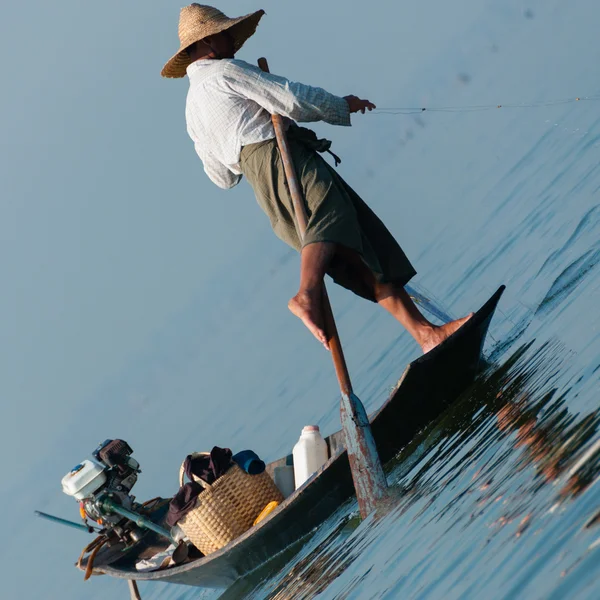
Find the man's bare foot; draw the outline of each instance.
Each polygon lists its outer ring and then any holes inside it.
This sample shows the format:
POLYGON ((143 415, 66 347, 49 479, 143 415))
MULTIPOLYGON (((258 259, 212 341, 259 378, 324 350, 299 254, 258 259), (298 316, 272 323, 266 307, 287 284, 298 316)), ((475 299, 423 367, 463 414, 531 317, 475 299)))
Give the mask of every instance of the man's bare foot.
POLYGON ((430 351, 444 341, 455 332, 473 316, 473 313, 470 314, 462 318, 450 322, 442 326, 434 326, 430 333, 421 344, 422 349, 424 354, 430 351))
POLYGON ((330 349, 328 343, 324 330, 323 324, 322 305, 321 291, 317 289, 315 290, 300 292, 288 302, 288 308, 293 314, 302 320, 305 325, 314 336, 328 350, 330 349))

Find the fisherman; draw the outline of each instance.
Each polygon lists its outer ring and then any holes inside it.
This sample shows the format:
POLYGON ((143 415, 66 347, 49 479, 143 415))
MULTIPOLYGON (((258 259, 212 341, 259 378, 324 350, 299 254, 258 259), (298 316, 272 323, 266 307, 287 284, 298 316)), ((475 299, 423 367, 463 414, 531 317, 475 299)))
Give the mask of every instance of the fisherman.
POLYGON ((416 273, 400 247, 381 221, 357 194, 318 153, 330 150, 331 141, 317 139, 313 131, 298 126, 296 122, 323 121, 332 125, 351 126, 350 114, 372 110, 376 105, 353 95, 338 97, 322 89, 290 81, 283 77, 262 72, 259 68, 234 57, 248 38, 253 35, 264 12, 260 10, 239 18, 229 18, 215 8, 194 3, 181 9, 179 25, 180 48, 160 72, 164 77, 179 78, 188 75, 190 84, 186 107, 187 129, 208 176, 219 187, 227 189, 237 185, 243 176, 250 182, 259 204, 269 218, 275 234, 302 254, 299 291, 288 303, 289 308, 328 350, 322 303, 324 274, 329 274, 335 282, 362 297, 378 303, 401 323, 426 353, 456 331, 471 315, 440 326, 430 323, 419 311, 403 287, 416 273), (301 240, 271 118, 274 113, 285 117, 292 157, 303 193, 308 216, 307 228, 301 240))

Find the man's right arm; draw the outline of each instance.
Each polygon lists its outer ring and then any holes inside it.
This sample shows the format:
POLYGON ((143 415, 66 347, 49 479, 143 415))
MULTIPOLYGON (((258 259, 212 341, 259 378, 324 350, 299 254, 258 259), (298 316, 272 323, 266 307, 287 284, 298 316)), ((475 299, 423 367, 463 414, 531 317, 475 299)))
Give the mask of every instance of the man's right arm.
POLYGON ((300 122, 322 121, 335 125, 351 126, 350 117, 351 107, 349 102, 344 98, 332 94, 321 88, 314 87, 291 81, 283 77, 263 72, 259 68, 238 60, 233 60, 228 63, 224 71, 224 82, 234 93, 254 101, 271 114, 278 114, 300 122))

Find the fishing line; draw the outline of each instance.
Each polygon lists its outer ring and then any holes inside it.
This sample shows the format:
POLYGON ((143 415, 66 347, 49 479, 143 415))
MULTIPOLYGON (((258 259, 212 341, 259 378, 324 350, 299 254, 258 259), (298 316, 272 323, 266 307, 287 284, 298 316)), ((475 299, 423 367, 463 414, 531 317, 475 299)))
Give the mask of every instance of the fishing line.
MULTIPOLYGON (((485 105, 442 106, 424 107, 386 107, 373 109, 370 113, 377 115, 413 115, 428 112, 462 113, 487 111, 505 108, 539 108, 562 105, 585 101, 600 101, 600 94, 595 95, 573 97, 553 100, 524 103, 491 104, 485 105)), ((451 320, 449 313, 438 306, 432 301, 432 295, 422 285, 420 291, 409 288, 409 293, 415 302, 445 322, 451 320)), ((516 328, 516 323, 499 307, 497 309, 503 317, 516 328)), ((533 309, 522 302, 517 301, 527 310, 533 313, 533 309)), ((494 337, 488 332, 489 337, 497 343, 494 337)))
POLYGON ((591 95, 589 96, 584 96, 553 100, 524 103, 494 104, 484 105, 446 106, 422 107, 391 107, 377 108, 370 112, 373 114, 386 115, 396 115, 401 114, 405 115, 420 114, 427 112, 452 112, 456 113, 490 111, 505 108, 537 108, 568 104, 571 103, 585 101, 596 101, 600 100, 600 95, 591 95))

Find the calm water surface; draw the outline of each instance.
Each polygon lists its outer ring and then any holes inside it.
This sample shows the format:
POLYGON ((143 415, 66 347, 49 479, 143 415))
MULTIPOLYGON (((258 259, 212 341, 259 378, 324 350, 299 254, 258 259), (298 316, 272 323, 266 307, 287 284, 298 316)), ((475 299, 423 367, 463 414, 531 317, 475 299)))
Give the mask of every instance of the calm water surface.
MULTIPOLYGON (((395 231, 407 231, 407 211, 415 227, 436 232, 432 239, 414 245, 421 289, 434 291, 441 306, 455 316, 477 308, 501 282, 508 285, 486 345, 487 366, 471 389, 386 467, 393 496, 377 515, 360 524, 355 501, 348 502, 277 568, 256 574, 226 590, 201 590, 176 586, 142 585, 143 597, 173 600, 246 598, 250 599, 543 598, 600 598, 600 448, 599 419, 600 337, 598 264, 600 260, 600 102, 583 101, 545 108, 421 117, 372 116, 371 126, 390 129, 390 151, 386 161, 372 161, 361 167, 374 173, 365 191, 395 231), (449 198, 438 194, 409 203, 389 193, 393 181, 399 196, 409 197, 432 176, 447 180, 449 198)), ((541 30, 567 22, 567 4, 553 3, 548 14, 540 3, 530 34, 510 28, 499 12, 470 38, 474 48, 460 66, 480 78, 476 95, 483 99, 514 98, 537 100, 587 92, 599 92, 592 73, 600 55, 594 26, 583 18, 591 3, 575 2, 576 13, 567 35, 557 26, 552 43, 541 30), (506 65, 519 57, 530 62, 535 81, 512 86, 508 65, 502 73, 492 42, 500 45, 506 65), (555 87, 549 76, 558 52, 553 44, 568 44, 573 60, 563 84, 574 84, 570 90, 555 87), (529 53, 533 39, 540 44, 529 53)), ((335 290, 332 297, 357 390, 370 410, 380 404, 416 351, 408 339, 392 327, 387 317, 335 290)), ((304 363, 312 376, 302 384, 292 362, 260 378, 249 391, 261 400, 257 416, 244 415, 243 434, 259 438, 272 412, 282 412, 295 425, 280 429, 270 460, 289 451, 303 422, 317 421, 327 433, 337 429, 336 387, 329 379, 330 398, 310 398, 309 390, 330 376, 330 365, 315 345, 313 363, 304 363), (306 411, 297 418, 299 396, 306 411)), ((263 318, 270 284, 263 281, 235 320, 222 326, 225 333, 254 327, 263 318)), ((287 256, 271 275, 294 286, 297 261, 287 256)), ((436 85, 451 96, 454 88, 445 81, 433 85, 425 72, 414 84, 438 98, 436 85)), ((457 67, 452 55, 439 64, 457 67)), ((250 337, 239 342, 251 349, 250 337)))
MULTIPOLYGON (((600 120, 591 118, 586 136, 565 139, 554 129, 534 143, 545 164, 533 157, 522 157, 499 183, 493 197, 505 196, 480 224, 490 235, 473 234, 460 242, 452 240, 457 253, 479 257, 457 282, 457 291, 476 286, 482 272, 494 273, 509 286, 488 342, 488 365, 473 387, 446 413, 397 457, 387 468, 393 499, 374 517, 359 525, 354 501, 341 508, 283 568, 238 583, 218 597, 267 599, 352 598, 592 598, 600 595, 600 486, 596 486, 600 469, 599 401, 600 345, 598 306, 600 301, 597 265, 600 260, 600 207, 592 201, 600 186, 600 171, 597 167, 600 120)), ((176 589, 161 593, 160 598, 212 598, 219 594, 176 589)), ((373 374, 396 366, 385 357, 395 350, 386 348, 365 370, 373 374)), ((563 119, 575 118, 575 113, 566 112, 563 119)), ((358 373, 357 379, 368 379, 368 373, 358 373)))

